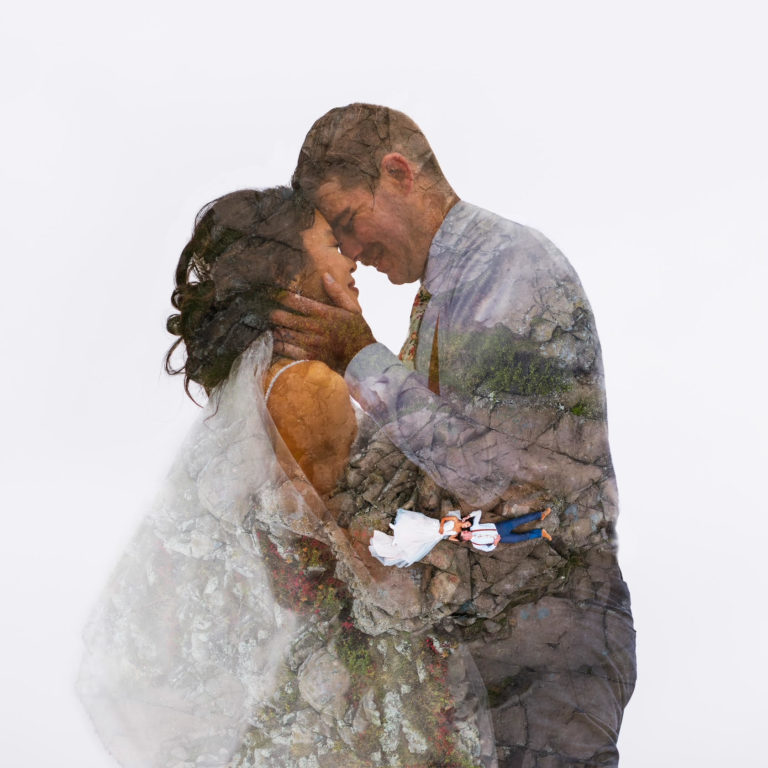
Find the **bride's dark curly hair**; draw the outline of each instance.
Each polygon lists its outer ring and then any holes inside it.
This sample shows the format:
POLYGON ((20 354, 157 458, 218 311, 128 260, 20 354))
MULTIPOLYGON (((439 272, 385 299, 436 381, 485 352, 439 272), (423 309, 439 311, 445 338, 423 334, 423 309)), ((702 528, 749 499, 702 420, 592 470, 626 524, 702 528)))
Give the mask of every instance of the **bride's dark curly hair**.
POLYGON ((277 306, 276 297, 308 264, 300 233, 312 225, 314 209, 287 186, 263 190, 242 190, 225 195, 205 205, 196 216, 192 237, 182 252, 176 270, 171 302, 179 312, 168 317, 166 327, 169 332, 178 337, 165 356, 165 369, 171 375, 183 373, 185 390, 190 397, 189 382, 197 382, 209 394, 214 387, 227 378, 234 360, 263 332, 271 327, 269 312, 277 306), (172 357, 182 342, 187 352, 183 365, 174 366, 172 357))

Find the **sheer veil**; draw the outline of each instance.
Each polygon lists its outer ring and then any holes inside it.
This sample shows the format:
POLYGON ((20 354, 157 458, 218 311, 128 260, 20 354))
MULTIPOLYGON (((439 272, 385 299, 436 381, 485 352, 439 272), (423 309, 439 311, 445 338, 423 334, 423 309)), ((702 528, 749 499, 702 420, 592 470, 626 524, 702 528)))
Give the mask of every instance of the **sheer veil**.
MULTIPOLYGON (((255 717, 280 687, 280 675, 296 639, 306 633, 312 619, 280 603, 275 596, 260 537, 280 549, 282 543, 305 537, 321 542, 334 553, 336 577, 344 582, 354 598, 352 612, 358 628, 370 636, 402 629, 396 596, 376 589, 371 576, 282 443, 267 412, 261 385, 272 355, 272 336, 264 333, 237 361, 227 381, 214 393, 183 444, 160 493, 116 567, 95 608, 85 632, 85 652, 76 688, 103 742, 120 764, 127 768, 230 765, 255 717)), ((491 723, 477 696, 477 728, 486 753, 491 723)), ((464 680, 477 674, 465 653, 464 680)), ((477 759, 485 766, 495 765, 495 756, 477 759)))
POLYGON ((77 685, 102 741, 122 765, 224 765, 243 735, 248 712, 270 693, 281 653, 297 625, 297 618, 274 601, 262 558, 253 535, 242 523, 256 507, 275 525, 281 509, 285 521, 301 516, 304 506, 274 456, 258 382, 271 357, 271 346, 265 337, 247 351, 227 381, 213 396, 186 439, 153 506, 117 566, 86 629, 86 653, 77 685))

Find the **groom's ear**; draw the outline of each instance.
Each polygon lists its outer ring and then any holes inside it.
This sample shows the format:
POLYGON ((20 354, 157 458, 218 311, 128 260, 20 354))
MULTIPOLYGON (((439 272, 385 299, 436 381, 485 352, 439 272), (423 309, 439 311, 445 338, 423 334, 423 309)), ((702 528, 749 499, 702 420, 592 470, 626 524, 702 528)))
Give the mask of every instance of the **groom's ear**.
POLYGON ((409 193, 413 189, 415 175, 411 163, 401 154, 397 152, 392 152, 387 154, 382 158, 380 166, 381 176, 381 182, 398 188, 400 192, 409 193))

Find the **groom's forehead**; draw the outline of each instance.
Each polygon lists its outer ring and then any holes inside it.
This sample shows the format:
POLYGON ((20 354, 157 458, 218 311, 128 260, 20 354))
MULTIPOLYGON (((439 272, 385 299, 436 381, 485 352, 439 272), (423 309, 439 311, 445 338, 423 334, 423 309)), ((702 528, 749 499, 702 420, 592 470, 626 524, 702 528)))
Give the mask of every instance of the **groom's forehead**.
POLYGON ((327 219, 332 228, 342 225, 346 217, 350 216, 362 205, 369 202, 372 198, 371 190, 363 185, 343 185, 337 178, 330 178, 319 185, 314 196, 314 203, 327 219))

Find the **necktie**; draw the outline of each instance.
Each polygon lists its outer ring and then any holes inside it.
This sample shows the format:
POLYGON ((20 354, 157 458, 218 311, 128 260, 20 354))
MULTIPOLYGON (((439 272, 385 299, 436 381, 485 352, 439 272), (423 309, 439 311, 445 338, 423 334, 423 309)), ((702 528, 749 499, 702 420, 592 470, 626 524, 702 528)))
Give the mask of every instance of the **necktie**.
MULTIPOLYGON (((399 353, 400 360, 409 368, 414 369, 420 328, 427 305, 431 297, 430 293, 422 286, 415 297, 410 316, 409 334, 399 353)), ((439 320, 435 324, 435 330, 430 358, 430 362, 428 374, 428 387, 434 392, 439 394, 438 328, 439 320)))
POLYGON ((420 326, 431 294, 421 285, 414 300, 410 316, 409 327, 409 334, 400 351, 399 359, 407 366, 413 370, 418 341, 418 337, 420 326))

